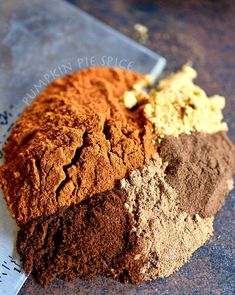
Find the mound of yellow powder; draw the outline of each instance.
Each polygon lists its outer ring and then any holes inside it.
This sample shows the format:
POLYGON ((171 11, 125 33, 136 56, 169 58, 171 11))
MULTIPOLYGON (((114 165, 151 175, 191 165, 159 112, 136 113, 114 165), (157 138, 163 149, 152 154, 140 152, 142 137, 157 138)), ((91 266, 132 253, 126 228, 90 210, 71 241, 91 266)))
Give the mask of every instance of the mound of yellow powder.
MULTIPOLYGON (((149 93, 144 95, 144 99, 148 99, 144 107, 145 112, 150 121, 154 124, 155 132, 157 138, 167 135, 172 135, 177 136, 182 133, 190 134, 193 131, 209 133, 213 133, 218 131, 227 130, 227 124, 222 122, 223 118, 222 110, 225 105, 225 101, 224 97, 216 95, 209 98, 204 91, 199 86, 195 85, 193 81, 197 75, 196 71, 186 64, 180 71, 170 75, 159 82, 158 86, 149 93)), ((128 108, 128 100, 126 97, 124 102, 128 108)), ((132 94, 132 102, 134 101, 132 93, 128 96, 131 97, 132 94)), ((138 96, 137 98, 138 102, 140 100, 138 96)))

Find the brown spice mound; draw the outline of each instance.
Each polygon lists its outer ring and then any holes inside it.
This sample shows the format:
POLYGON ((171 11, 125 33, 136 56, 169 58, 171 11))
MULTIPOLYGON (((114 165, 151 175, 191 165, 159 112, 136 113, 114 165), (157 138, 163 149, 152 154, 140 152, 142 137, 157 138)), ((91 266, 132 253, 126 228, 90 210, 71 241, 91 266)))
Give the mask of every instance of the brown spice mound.
POLYGON ((78 205, 72 206, 63 212, 46 217, 42 217, 23 226, 18 234, 17 248, 22 260, 25 272, 29 272, 32 270, 35 277, 40 284, 45 286, 57 277, 68 280, 78 277, 85 279, 89 279, 98 274, 112 277, 124 281, 138 282, 140 279, 139 274, 140 270, 143 265, 143 261, 134 259, 135 254, 139 252, 135 233, 131 231, 133 224, 133 218, 127 211, 124 206, 126 196, 120 190, 115 190, 97 195, 82 202, 78 205))
POLYGON ((147 159, 151 158, 154 153, 154 147, 152 140, 151 123, 144 118, 142 110, 131 111, 125 108, 122 101, 123 92, 131 89, 133 84, 142 79, 142 75, 119 69, 97 68, 90 68, 69 75, 50 84, 24 112, 22 116, 18 121, 4 149, 5 153, 5 162, 0 171, 0 181, 8 207, 18 224, 24 224, 34 218, 56 212, 58 208, 67 207, 73 204, 77 204, 86 198, 114 187, 116 180, 123 178, 132 170, 142 167, 147 159))
POLYGON ((152 124, 145 119, 142 107, 131 110, 125 108, 122 101, 124 92, 131 89, 134 84, 142 79, 142 75, 117 69, 91 68, 67 76, 51 84, 32 104, 18 121, 5 148, 6 157, 4 165, 0 169, 0 181, 9 209, 21 227, 18 234, 17 247, 26 272, 33 271, 37 279, 42 285, 46 285, 57 277, 67 280, 77 277, 89 279, 98 274, 133 283, 158 277, 168 276, 184 264, 195 250, 206 241, 212 232, 213 217, 204 218, 215 214, 224 202, 234 170, 234 148, 225 133, 205 134, 196 132, 189 135, 182 134, 178 137, 168 136, 163 138, 158 147, 158 154, 150 161, 156 150, 152 140, 152 124))
POLYGON ((225 198, 231 188, 230 183, 233 176, 235 166, 234 146, 223 131, 214 134, 210 134, 195 132, 190 135, 182 134, 177 138, 171 136, 167 136, 162 140, 158 149, 159 154, 162 159, 163 163, 167 162, 168 164, 165 170, 166 180, 178 193, 180 201, 180 208, 191 215, 198 214, 204 217, 209 217, 214 215, 224 204, 225 198))
POLYGON ((77 277, 89 279, 96 275, 103 275, 117 279, 121 281, 134 283, 148 279, 170 275, 187 261, 195 250, 203 244, 212 233, 212 227, 213 217, 201 218, 198 214, 206 215, 209 211, 215 213, 229 191, 227 181, 231 180, 233 167, 233 154, 234 148, 222 131, 213 135, 197 133, 175 137, 169 136, 162 140, 159 150, 162 159, 157 156, 141 169, 135 170, 124 179, 116 183, 116 188, 93 196, 77 205, 72 205, 65 210, 59 210, 51 216, 43 216, 31 221, 22 226, 18 234, 17 249, 21 257, 26 272, 32 271, 40 284, 47 285, 56 278, 70 280, 77 277), (216 165, 211 166, 212 160, 216 165))
POLYGON ((179 208, 179 200, 178 195, 174 189, 165 181, 164 166, 158 154, 143 169, 134 170, 126 179, 121 180, 121 188, 128 194, 129 198, 127 198, 126 207, 131 214, 136 216, 134 225, 138 243, 141 251, 135 259, 140 258, 147 262, 141 270, 145 280, 168 276, 177 270, 189 260, 193 252, 205 243, 211 235, 213 231, 213 217, 205 218, 200 218, 198 214, 191 216, 179 208))

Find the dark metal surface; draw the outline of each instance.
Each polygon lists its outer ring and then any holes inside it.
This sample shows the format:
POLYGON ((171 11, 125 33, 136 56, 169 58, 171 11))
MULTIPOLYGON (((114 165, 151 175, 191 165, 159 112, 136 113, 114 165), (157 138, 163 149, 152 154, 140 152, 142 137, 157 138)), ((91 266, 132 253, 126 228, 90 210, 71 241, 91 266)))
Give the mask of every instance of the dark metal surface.
MULTIPOLYGON (((193 61, 195 67, 199 73, 198 83, 207 90, 209 94, 218 93, 226 96, 225 118, 230 127, 230 136, 235 143, 235 17, 235 1, 202 1, 198 0, 182 1, 145 1, 129 0, 113 1, 109 0, 101 1, 90 0, 86 1, 74 0, 73 2, 85 10, 130 36, 134 36, 133 24, 142 23, 148 27, 150 36, 147 46, 165 56, 168 60, 167 71, 173 70, 189 60, 193 61)), ((31 276, 19 294, 88 294, 92 295, 107 294, 113 295, 120 294, 130 295, 139 294, 149 295, 156 294, 235 294, 234 283, 235 272, 234 245, 235 234, 234 229, 234 210, 235 192, 233 191, 228 199, 224 208, 218 213, 214 224, 215 230, 214 236, 194 254, 190 262, 179 271, 168 278, 136 285, 124 285, 109 279, 99 277, 89 282, 78 280, 68 283, 57 280, 51 285, 44 289, 37 285, 31 276)))
POLYGON ((69 71, 97 65, 106 66, 117 66, 139 71, 144 72, 150 72, 160 57, 158 55, 128 38, 113 30, 109 27, 96 21, 90 16, 63 1, 57 0, 44 1, 36 0, 10 0, 8 1, 0 1, 0 88, 2 89, 1 102, 19 103, 26 94, 31 94, 35 89, 34 85, 39 85, 38 90, 42 89, 48 81, 54 80, 69 71))

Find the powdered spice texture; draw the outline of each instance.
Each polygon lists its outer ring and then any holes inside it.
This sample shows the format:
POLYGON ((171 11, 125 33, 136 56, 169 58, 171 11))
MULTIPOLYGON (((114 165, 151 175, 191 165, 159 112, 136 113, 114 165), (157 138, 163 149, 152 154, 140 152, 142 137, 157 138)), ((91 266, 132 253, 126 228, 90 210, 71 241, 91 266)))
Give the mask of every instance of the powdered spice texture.
POLYGON ((198 214, 202 217, 209 217, 214 216, 223 205, 226 197, 231 188, 230 184, 235 170, 235 151, 234 146, 223 131, 212 134, 194 132, 190 135, 182 134, 177 138, 170 136, 166 136, 161 142, 158 147, 158 152, 163 162, 168 164, 165 170, 166 180, 177 192, 180 200, 180 208, 191 215, 198 214))
POLYGON ((139 102, 144 104, 145 113, 148 118, 154 125, 155 140, 160 141, 160 139, 167 135, 172 135, 176 137, 183 133, 189 134, 194 131, 209 133, 214 133, 220 131, 227 131, 228 127, 226 123, 223 120, 222 110, 225 105, 225 98, 219 95, 215 95, 208 97, 205 91, 195 84, 193 80, 197 77, 197 73, 193 68, 188 65, 184 65, 178 72, 170 74, 159 82, 155 88, 148 93, 144 92, 140 87, 136 87, 132 90, 127 92, 124 97, 124 102, 127 108, 132 108, 139 102))
POLYGON ((0 178, 8 208, 18 224, 24 224, 33 218, 54 213, 60 208, 64 208, 78 203, 94 194, 113 188, 116 180, 123 178, 131 170, 142 167, 147 159, 150 159, 154 152, 154 146, 152 142, 151 123, 146 120, 141 110, 131 111, 125 108, 121 98, 125 91, 131 89, 132 85, 142 79, 142 75, 119 69, 97 68, 90 68, 67 76, 52 83, 35 100, 24 112, 16 124, 7 144, 4 148, 5 154, 5 163, 0 170, 0 178))
POLYGON ((88 279, 96 275, 103 275, 125 282, 136 283, 145 280, 168 276, 178 269, 189 260, 193 252, 208 240, 213 232, 213 222, 214 216, 224 203, 225 198, 232 186, 232 178, 234 171, 234 146, 229 140, 225 132, 227 126, 223 121, 222 110, 225 98, 219 97, 208 98, 202 89, 193 84, 194 70, 187 66, 179 72, 161 81, 157 88, 148 95, 142 88, 149 85, 149 79, 139 74, 117 69, 93 68, 71 74, 50 84, 25 111, 13 130, 5 149, 5 162, 0 169, 0 182, 10 211, 20 226, 17 242, 17 248, 23 262, 24 270, 28 273, 32 271, 39 283, 45 286, 57 278, 68 280, 78 277, 88 279))
POLYGON ((143 261, 139 260, 135 262, 134 258, 139 252, 136 236, 132 229, 134 220, 125 208, 126 194, 119 189, 115 189, 101 194, 94 195, 93 197, 81 202, 79 205, 72 206, 64 211, 50 216, 39 218, 23 226, 18 234, 17 247, 22 259, 24 268, 26 272, 32 271, 40 284, 46 285, 56 278, 60 278, 68 280, 78 277, 85 279, 90 279, 96 275, 104 275, 118 279, 123 282, 127 281, 136 282, 140 280, 139 275, 139 271, 143 265, 143 261))
POLYGON ((188 261, 194 251, 207 241, 213 231, 213 218, 201 218, 196 214, 192 216, 180 209, 180 200, 176 191, 166 182, 164 171, 166 166, 157 155, 144 169, 133 171, 127 179, 121 181, 121 187, 125 190, 129 197, 126 203, 126 207, 131 214, 136 217, 134 225, 137 238, 138 245, 140 249, 139 253, 134 260, 146 261, 140 272, 145 280, 168 276, 178 269, 188 261))
MULTIPOLYGON (((230 188, 227 181, 231 179, 232 171, 221 159, 225 158, 224 150, 232 157, 232 146, 228 145, 226 150, 220 148, 221 140, 227 141, 225 134, 223 132, 216 134, 204 134, 194 133, 177 138, 168 136, 161 142, 160 151, 161 159, 158 154, 141 169, 134 170, 127 177, 116 183, 116 187, 112 190, 98 194, 76 205, 47 217, 41 217, 29 222, 20 229, 17 242, 17 249, 21 256, 26 273, 32 271, 40 284, 45 285, 57 277, 70 280, 76 277, 89 279, 96 275, 103 275, 117 279, 123 282, 136 283, 145 280, 168 276, 178 269, 189 260, 193 252, 207 241, 213 232, 213 217, 201 217, 201 211, 205 211, 208 203, 219 202, 223 203, 230 188), (217 177, 211 177, 210 185, 214 189, 205 196, 203 190, 208 183, 208 177, 194 173, 190 174, 190 179, 194 191, 187 195, 184 190, 179 186, 171 187, 170 170, 178 180, 179 185, 184 177, 189 177, 184 171, 195 169, 188 167, 189 161, 178 160, 202 150, 206 151, 204 156, 202 152, 202 162, 193 160, 191 164, 197 166, 202 170, 206 169, 208 161, 212 156, 216 163, 220 161, 225 168, 216 173, 217 177), (169 150, 175 155, 176 162, 170 157, 165 156, 169 150), (219 186, 224 185, 223 190, 219 190, 217 195, 212 191, 219 186), (181 148, 181 140, 188 144, 181 148), (206 199, 200 198, 200 190, 206 199), (196 140, 198 144, 189 144, 196 140), (210 154, 206 153, 210 147, 210 154)), ((216 205, 213 210, 214 214, 219 208, 216 205)))

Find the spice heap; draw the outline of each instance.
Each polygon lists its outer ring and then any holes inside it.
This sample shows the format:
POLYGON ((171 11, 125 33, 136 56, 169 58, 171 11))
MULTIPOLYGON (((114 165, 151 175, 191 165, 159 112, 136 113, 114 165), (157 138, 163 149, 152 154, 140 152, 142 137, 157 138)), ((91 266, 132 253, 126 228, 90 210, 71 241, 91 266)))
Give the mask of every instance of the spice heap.
POLYGON ((225 105, 225 101, 224 97, 217 95, 211 97, 207 97, 206 93, 198 86, 193 83, 193 81, 197 75, 196 71, 186 64, 181 70, 176 73, 172 74, 160 81, 157 87, 148 94, 142 92, 141 89, 139 91, 133 90, 128 92, 125 96, 124 102, 127 108, 131 108, 135 105, 130 103, 130 101, 137 103, 142 100, 148 100, 144 108, 146 114, 150 121, 154 124, 155 134, 158 139, 167 135, 172 135, 177 136, 182 133, 189 134, 194 131, 209 133, 214 133, 222 130, 227 131, 227 124, 222 121, 223 117, 222 110, 225 105), (133 95, 136 99, 134 100, 133 95))
POLYGON ((210 98, 198 87, 192 81, 196 74, 192 68, 185 66, 181 71, 168 77, 160 82, 157 88, 148 93, 141 90, 149 83, 142 75, 119 69, 92 68, 71 74, 50 84, 25 111, 13 130, 5 149, 5 162, 0 169, 0 181, 9 210, 20 226, 17 242, 17 248, 22 260, 26 272, 32 271, 40 284, 45 286, 56 278, 70 280, 76 277, 89 279, 96 275, 104 275, 125 282, 136 283, 145 280, 168 276, 188 261, 194 251, 202 245, 213 234, 213 221, 215 213, 222 207, 226 196, 231 188, 234 169, 234 147, 226 135, 227 126, 223 121, 221 110, 224 105, 224 99, 218 96, 210 98))
POLYGON ((102 192, 113 188, 116 181, 126 176, 130 171, 142 167, 146 161, 156 152, 152 143, 151 124, 143 115, 143 110, 129 111, 123 104, 121 100, 123 93, 131 88, 133 84, 142 79, 143 75, 124 71, 120 69, 91 68, 67 76, 52 83, 35 100, 24 112, 11 134, 8 143, 5 147, 6 162, 1 169, 1 182, 9 209, 19 225, 24 224, 30 220, 40 216, 55 213, 58 209, 66 207, 72 204, 76 204, 96 193, 102 192))

